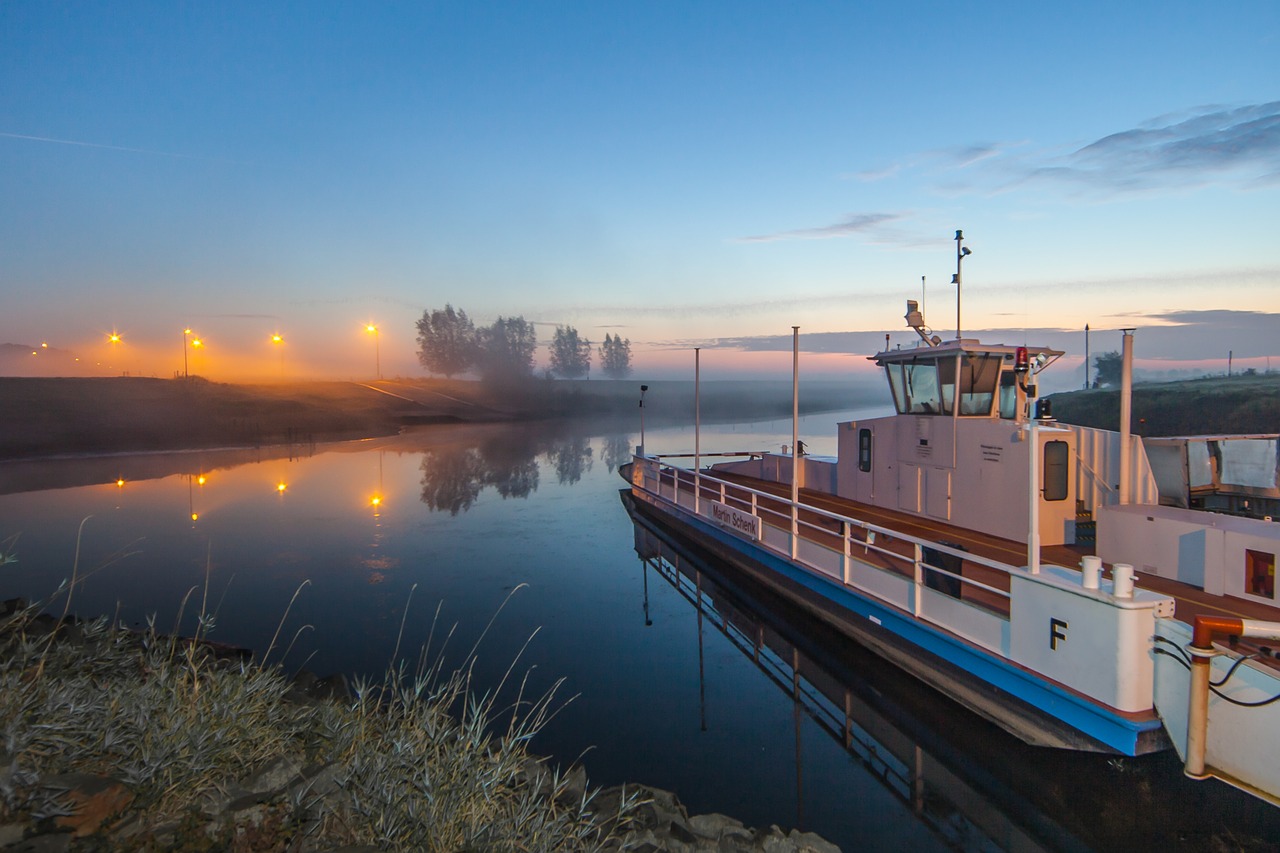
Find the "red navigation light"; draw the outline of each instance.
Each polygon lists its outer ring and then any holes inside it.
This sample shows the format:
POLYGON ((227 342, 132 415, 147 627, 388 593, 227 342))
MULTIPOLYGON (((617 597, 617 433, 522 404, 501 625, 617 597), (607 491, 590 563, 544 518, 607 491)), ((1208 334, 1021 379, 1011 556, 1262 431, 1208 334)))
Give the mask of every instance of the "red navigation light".
POLYGON ((1020 346, 1016 348, 1014 368, 1017 373, 1026 373, 1029 369, 1028 349, 1025 347, 1020 346))

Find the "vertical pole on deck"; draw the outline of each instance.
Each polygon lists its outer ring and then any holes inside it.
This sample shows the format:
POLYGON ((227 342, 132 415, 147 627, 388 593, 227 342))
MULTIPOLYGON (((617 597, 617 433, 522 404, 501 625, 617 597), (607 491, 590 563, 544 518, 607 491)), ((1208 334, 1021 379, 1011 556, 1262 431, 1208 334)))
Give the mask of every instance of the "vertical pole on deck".
POLYGON ((1084 390, 1088 390, 1090 386, 1089 381, 1090 341, 1090 326, 1086 322, 1085 329, 1085 349, 1084 372, 1084 390))
POLYGON ((695 491, 694 500, 694 509, 695 513, 699 512, 700 491, 700 348, 695 348, 695 461, 694 484, 695 491))
POLYGON ((1130 460, 1133 352, 1133 329, 1122 329, 1122 348, 1121 397, 1120 423, 1119 425, 1120 437, 1118 498, 1120 505, 1129 504, 1131 495, 1130 460))
POLYGON ((1028 424, 1029 466, 1029 479, 1027 553, 1027 565, 1030 574, 1038 574, 1040 570, 1039 498, 1039 469, 1038 434, 1037 421, 1033 419, 1028 424))
POLYGON ((793 424, 791 449, 792 453, 791 502, 791 558, 796 559, 798 552, 798 538, 799 534, 798 515, 799 479, 798 426, 798 326, 793 326, 793 424))

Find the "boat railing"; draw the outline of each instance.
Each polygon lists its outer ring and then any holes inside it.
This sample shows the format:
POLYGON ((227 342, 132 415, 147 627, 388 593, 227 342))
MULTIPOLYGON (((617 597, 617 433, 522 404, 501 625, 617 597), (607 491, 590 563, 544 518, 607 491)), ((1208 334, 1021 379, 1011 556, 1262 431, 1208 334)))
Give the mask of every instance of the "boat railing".
POLYGON ((1023 569, 972 553, 955 544, 927 539, 800 502, 793 508, 789 498, 664 462, 679 455, 639 458, 633 484, 657 498, 705 515, 715 503, 756 520, 735 525, 768 550, 852 588, 909 612, 914 617, 940 626, 993 651, 1008 654, 1011 574, 1027 574, 1023 569))

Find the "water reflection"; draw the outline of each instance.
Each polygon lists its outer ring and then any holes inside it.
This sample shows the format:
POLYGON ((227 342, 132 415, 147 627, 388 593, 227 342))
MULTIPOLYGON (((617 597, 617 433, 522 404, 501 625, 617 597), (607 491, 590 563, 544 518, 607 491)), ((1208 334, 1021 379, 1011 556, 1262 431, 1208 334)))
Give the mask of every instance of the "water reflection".
MULTIPOLYGON (((576 485, 594 465, 595 452, 588 434, 558 434, 553 427, 542 427, 482 439, 472 446, 443 444, 424 449, 420 465, 421 481, 420 499, 432 510, 445 511, 454 516, 472 509, 486 488, 491 488, 502 498, 527 498, 538 490, 540 479, 539 457, 543 457, 555 473, 557 484, 576 485)), ((603 456, 611 473, 622 463, 630 441, 628 433, 603 438, 603 456)))

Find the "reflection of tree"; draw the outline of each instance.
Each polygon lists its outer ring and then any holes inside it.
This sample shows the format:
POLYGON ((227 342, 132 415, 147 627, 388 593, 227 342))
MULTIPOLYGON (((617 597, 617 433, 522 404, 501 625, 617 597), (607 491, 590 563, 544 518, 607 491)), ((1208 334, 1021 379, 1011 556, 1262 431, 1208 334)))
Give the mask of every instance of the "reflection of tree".
POLYGON ((632 451, 630 441, 630 434, 616 434, 605 438, 602 450, 601 457, 610 473, 619 467, 631 461, 632 457, 632 451))
POLYGON ((426 451, 421 462, 422 480, 421 500, 432 510, 447 510, 454 516, 471 508, 482 490, 485 466, 476 448, 457 449, 442 448, 426 451))
MULTIPOLYGON (((559 437, 554 434, 564 426, 527 426, 523 428, 489 432, 477 446, 465 447, 450 443, 424 449, 421 464, 421 499, 431 510, 448 511, 452 516, 467 511, 475 505, 485 488, 491 487, 503 498, 526 498, 538 489, 540 477, 539 456, 545 453, 546 462, 554 467, 558 482, 563 485, 574 485, 591 469, 594 459, 590 438, 586 436, 559 437)), ((624 434, 605 439, 602 454, 611 471, 630 458, 629 436, 624 434)))
POLYGON ((560 484, 576 484, 585 472, 592 468, 593 452, 588 439, 584 437, 578 436, 556 443, 548 452, 547 456, 556 469, 557 479, 560 484))

